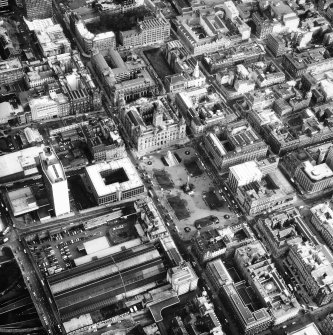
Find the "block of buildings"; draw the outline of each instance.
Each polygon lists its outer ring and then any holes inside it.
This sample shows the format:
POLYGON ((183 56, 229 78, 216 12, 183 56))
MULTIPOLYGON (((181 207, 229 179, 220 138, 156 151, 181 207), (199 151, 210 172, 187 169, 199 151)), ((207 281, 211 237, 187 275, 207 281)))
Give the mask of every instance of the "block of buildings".
POLYGON ((211 53, 207 55, 203 58, 203 63, 207 68, 210 73, 214 73, 218 71, 223 69, 228 68, 237 64, 245 64, 255 62, 262 60, 265 53, 263 46, 255 42, 250 42, 245 44, 235 45, 231 45, 229 48, 211 53))
POLYGON ((66 37, 60 24, 53 24, 55 25, 45 27, 44 29, 34 31, 35 33, 38 45, 44 57, 47 57, 65 53, 71 52, 71 45, 69 41, 66 37))
POLYGON ((24 75, 22 65, 19 59, 18 58, 14 58, 12 59, 7 60, 3 61, 0 61, 0 85, 5 85, 12 84, 19 81, 23 78, 24 75))
POLYGON ((256 35, 261 39, 265 39, 269 34, 273 33, 292 32, 297 31, 299 24, 300 20, 297 14, 293 9, 288 3, 282 0, 276 0, 262 5, 261 11, 255 12, 252 16, 252 18, 256 28, 256 35))
POLYGON ((313 71, 318 74, 318 73, 322 73, 333 69, 333 58, 327 58, 327 53, 325 47, 310 49, 297 54, 293 53, 284 54, 282 64, 286 71, 288 71, 294 78, 298 78, 302 75, 309 72, 313 71))
POLYGON ((169 269, 167 273, 167 280, 171 285, 172 289, 176 292, 178 296, 185 294, 191 291, 195 291, 197 289, 198 277, 189 263, 184 262, 178 266, 169 269))
MULTIPOLYGON (((320 324, 322 332, 323 335, 328 335, 332 334, 333 330, 333 314, 331 313, 329 313, 320 324)), ((318 334, 321 334, 319 332, 318 330, 318 334)))
POLYGON ((50 147, 45 147, 43 151, 39 155, 40 165, 45 186, 53 208, 55 216, 59 216, 70 212, 70 204, 69 199, 68 184, 66 175, 62 165, 55 153, 54 153, 50 147))
POLYGON ((289 290, 286 284, 278 272, 275 266, 263 245, 260 241, 257 241, 242 247, 237 248, 234 256, 235 262, 242 275, 252 287, 263 305, 269 309, 272 315, 274 324, 277 325, 285 322, 290 319, 294 318, 300 310, 300 306, 296 299, 289 290))
POLYGON ((140 213, 140 217, 141 219, 140 226, 144 235, 151 241, 152 241, 168 236, 169 232, 155 205, 152 201, 146 201, 139 205, 140 213))
POLYGON ((307 292, 316 302, 320 306, 327 304, 332 300, 333 296, 333 265, 332 267, 333 258, 332 254, 326 245, 315 245, 309 241, 291 246, 287 258, 288 263, 293 267, 296 274, 298 274, 300 281, 304 285, 307 292))
POLYGON ((103 161, 107 161, 119 159, 127 156, 126 150, 124 142, 120 136, 117 127, 113 121, 109 119, 104 119, 92 122, 88 125, 83 125, 81 128, 90 152, 95 162, 103 161))
POLYGON ((22 150, 6 154, 7 155, 0 156, 0 178, 1 182, 7 182, 21 179, 38 174, 38 165, 37 161, 39 154, 43 152, 43 146, 34 146, 22 150))
POLYGON ((237 247, 248 244, 254 241, 255 237, 252 231, 249 226, 245 223, 233 225, 222 229, 213 229, 200 233, 200 235, 195 237, 192 245, 193 251, 201 262, 206 262, 213 259, 221 256, 228 257, 233 254, 233 253, 237 247))
POLYGON ((53 14, 52 0, 23 0, 23 5, 25 12, 25 14, 28 20, 42 19, 51 18, 53 14))
POLYGON ((284 157, 281 161, 281 167, 298 186, 303 193, 311 193, 320 192, 326 189, 330 189, 333 185, 333 158, 333 146, 329 143, 318 145, 291 152, 284 157))
POLYGON ((316 205, 310 209, 312 215, 311 217, 311 221, 314 226, 320 234, 324 240, 327 245, 332 249, 333 249, 333 212, 328 203, 322 203, 316 205))
POLYGON ((124 128, 134 144, 134 146, 140 156, 144 155, 147 153, 168 147, 177 144, 184 143, 187 141, 185 120, 181 117, 179 117, 177 112, 173 106, 170 106, 166 98, 163 97, 159 99, 147 99, 143 98, 125 106, 120 112, 120 119, 124 128))
POLYGON ((116 40, 115 33, 112 31, 94 34, 88 30, 85 23, 76 12, 65 13, 65 16, 70 25, 71 28, 77 38, 80 45, 85 53, 89 54, 93 49, 97 49, 101 52, 106 51, 111 48, 115 49, 116 45, 116 40))
POLYGON ((236 122, 238 123, 231 124, 226 127, 224 133, 220 135, 221 141, 216 134, 209 132, 204 138, 204 146, 209 156, 216 167, 221 171, 226 172, 232 166, 251 160, 263 158, 266 156, 268 148, 267 144, 262 140, 248 123, 244 122, 236 122))
POLYGON ((159 13, 156 18, 154 17, 149 17, 145 18, 141 21, 137 22, 136 28, 129 30, 120 32, 119 35, 120 42, 123 47, 133 47, 150 45, 158 43, 162 43, 170 37, 170 24, 168 20, 164 17, 162 13, 159 13))
POLYGON ((198 135, 203 133, 206 129, 215 125, 226 125, 236 120, 238 115, 224 102, 218 94, 214 93, 208 93, 206 86, 198 88, 191 88, 176 94, 175 101, 185 119, 193 134, 198 135))
POLYGON ((260 218, 256 224, 257 229, 261 234, 266 244, 268 245, 273 257, 278 258, 286 254, 292 245, 296 245, 302 243, 303 240, 311 241, 315 244, 319 243, 317 239, 304 221, 299 212, 296 208, 290 207, 281 212, 276 212, 271 214, 266 218, 260 218))
POLYGON ((206 264, 206 272, 209 278, 213 284, 216 290, 219 291, 223 285, 230 284, 233 282, 232 278, 230 275, 221 259, 218 259, 211 261, 206 264))
POLYGON ((103 162, 85 167, 85 171, 90 189, 96 201, 100 205, 118 201, 135 197, 143 193, 144 191, 144 186, 138 173, 128 157, 108 162, 103 162))
POLYGON ((218 13, 210 14, 200 13, 199 16, 194 18, 191 14, 186 14, 178 18, 174 23, 175 27, 174 28, 186 49, 193 55, 200 55, 205 53, 209 53, 217 51, 221 49, 230 47, 234 43, 236 43, 242 40, 241 35, 232 36, 230 37, 226 35, 229 31, 224 22, 221 13, 217 12, 218 13))
POLYGON ((310 323, 295 330, 287 333, 287 335, 320 335, 322 334, 318 328, 315 323, 310 323))
POLYGON ((248 335, 259 333, 269 328, 272 323, 272 317, 269 312, 267 308, 256 308, 255 310, 251 309, 245 304, 241 294, 241 290, 244 290, 244 287, 234 283, 230 283, 232 284, 227 284, 222 287, 222 295, 223 295, 234 314, 238 324, 241 330, 241 334, 248 335))
POLYGON ((277 169, 275 172, 269 173, 259 181, 255 181, 237 188, 236 195, 239 203, 249 215, 256 215, 263 212, 268 211, 268 212, 280 209, 286 208, 293 204, 296 199, 296 192, 283 175, 282 172, 277 169))
POLYGON ((114 104, 116 105, 121 102, 129 102, 145 96, 152 95, 158 92, 157 85, 147 70, 145 64, 142 59, 135 57, 126 61, 124 61, 116 50, 110 49, 105 57, 98 51, 94 50, 91 60, 92 67, 105 87, 105 89, 114 104))
POLYGON ((247 185, 247 184, 262 180, 263 174, 259 168, 256 161, 249 161, 244 163, 243 163, 232 166, 229 169, 228 184, 230 189, 234 192, 236 191, 238 187, 247 185))

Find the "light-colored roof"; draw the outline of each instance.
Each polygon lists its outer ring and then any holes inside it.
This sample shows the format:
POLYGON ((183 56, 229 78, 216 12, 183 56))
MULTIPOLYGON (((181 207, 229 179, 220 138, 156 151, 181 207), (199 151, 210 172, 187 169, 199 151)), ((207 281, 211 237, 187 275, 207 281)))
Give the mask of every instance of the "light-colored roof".
POLYGON ((32 168, 24 170, 27 166, 35 164, 35 160, 43 150, 43 146, 36 146, 28 148, 19 151, 0 156, 0 178, 12 175, 17 173, 24 172, 25 175, 29 175, 33 173, 38 173, 37 168, 32 168))
POLYGON ((12 191, 8 192, 8 197, 11 208, 14 216, 21 215, 38 209, 39 207, 37 204, 36 199, 30 187, 25 187, 27 188, 22 188, 12 191))
POLYGON ((316 325, 313 323, 311 323, 307 325, 300 328, 299 329, 292 332, 288 333, 288 335, 321 335, 321 333, 318 329, 316 325))
POLYGON ((42 30, 46 29, 46 28, 54 25, 52 18, 40 19, 29 21, 28 20, 24 18, 24 20, 30 31, 38 30, 42 30))
POLYGON ((66 176, 60 161, 54 152, 50 149, 46 148, 40 155, 40 162, 43 170, 50 181, 51 183, 55 183, 61 181, 66 180, 66 176))
POLYGON ((321 180, 325 178, 331 177, 333 176, 333 172, 326 163, 324 163, 317 165, 313 166, 309 161, 305 161, 307 162, 304 162, 304 171, 308 176, 311 180, 316 181, 321 180))
POLYGON ((214 278, 219 284, 222 288, 222 285, 227 284, 233 282, 233 281, 229 273, 220 258, 216 260, 214 260, 207 263, 207 268, 210 269, 211 273, 214 277, 214 278))
POLYGON ((254 181, 259 181, 263 177, 262 173, 258 167, 257 163, 254 161, 249 161, 241 164, 236 165, 229 168, 230 172, 238 181, 238 186, 243 186, 248 184, 254 181))
POLYGON ((137 188, 143 185, 143 184, 134 166, 128 157, 108 162, 104 162, 86 167, 86 171, 94 187, 96 192, 99 197, 114 193, 118 191, 126 191, 132 189, 137 188), (106 185, 102 176, 101 177, 101 172, 109 170, 114 171, 119 170, 123 169, 127 176, 128 180, 120 183, 116 182, 112 184, 106 185))
MULTIPOLYGON (((98 259, 109 256, 122 251, 125 249, 130 249, 137 246, 141 244, 141 240, 142 239, 138 238, 132 240, 109 247, 104 247, 95 252, 87 252, 87 255, 77 258, 74 261, 76 265, 77 266, 90 262, 94 259, 98 259)), ((98 240, 100 239, 95 239, 98 240)))
POLYGON ((88 255, 96 252, 107 248, 110 246, 108 241, 106 237, 104 236, 100 237, 83 243, 85 250, 87 254, 88 255))

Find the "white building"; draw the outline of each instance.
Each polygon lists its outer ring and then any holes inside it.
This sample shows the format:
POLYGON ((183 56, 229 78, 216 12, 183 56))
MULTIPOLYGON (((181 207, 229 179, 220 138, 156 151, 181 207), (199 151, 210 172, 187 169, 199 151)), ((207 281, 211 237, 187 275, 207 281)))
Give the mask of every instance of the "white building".
POLYGON ((70 206, 67 179, 62 165, 60 161, 54 152, 47 146, 39 156, 42 173, 45 185, 51 200, 54 210, 55 216, 66 214, 70 212, 70 206))
POLYGON ((129 158, 125 157, 117 160, 91 165, 86 168, 86 174, 88 181, 90 187, 96 200, 99 205, 107 203, 114 202, 134 197, 144 192, 144 186, 141 179, 129 158))
POLYGON ((187 263, 184 263, 168 270, 167 277, 168 282, 170 282, 174 291, 179 295, 181 295, 197 289, 198 278, 191 266, 187 263))
POLYGON ((234 3, 232 2, 234 1, 227 1, 223 3, 222 6, 225 12, 227 18, 228 18, 232 21, 233 21, 239 16, 239 12, 234 3))
POLYGON ((229 168, 229 172, 228 183, 231 190, 236 191, 238 187, 247 185, 252 182, 256 181, 260 181, 262 179, 263 175, 260 169, 259 169, 256 161, 249 161, 244 163, 233 166, 229 168))

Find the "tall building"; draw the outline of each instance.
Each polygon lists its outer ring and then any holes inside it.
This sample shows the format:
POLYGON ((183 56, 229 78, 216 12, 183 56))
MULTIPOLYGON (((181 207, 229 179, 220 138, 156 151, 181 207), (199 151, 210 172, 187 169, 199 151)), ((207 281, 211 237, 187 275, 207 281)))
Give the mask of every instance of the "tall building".
POLYGON ((54 209, 55 216, 66 214, 70 212, 70 206, 67 179, 62 165, 56 154, 52 151, 50 147, 46 147, 43 152, 39 156, 41 169, 46 189, 47 190, 54 209))
POLYGON ((52 17, 53 13, 52 2, 52 0, 23 0, 23 4, 25 8, 26 16, 28 20, 43 19, 52 17))

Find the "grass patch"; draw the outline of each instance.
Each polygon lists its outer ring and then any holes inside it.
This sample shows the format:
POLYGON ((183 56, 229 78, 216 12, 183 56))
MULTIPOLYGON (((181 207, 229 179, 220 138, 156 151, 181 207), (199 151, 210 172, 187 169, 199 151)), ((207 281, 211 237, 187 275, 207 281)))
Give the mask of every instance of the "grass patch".
POLYGON ((190 176, 195 177, 202 175, 203 171, 200 168, 198 164, 197 160, 186 160, 188 161, 184 161, 184 165, 186 169, 190 175, 190 176))
POLYGON ((168 201, 170 205, 174 211, 176 216, 178 219, 179 220, 185 219, 190 217, 190 213, 188 211, 186 207, 186 201, 182 199, 178 196, 171 196, 173 197, 168 197, 168 201))
POLYGON ((164 189, 173 189, 174 185, 168 174, 168 173, 163 170, 157 170, 155 171, 154 172, 154 176, 156 179, 159 185, 164 189))
POLYGON ((203 193, 205 202, 206 202, 207 206, 211 209, 217 209, 223 207, 224 201, 220 199, 217 197, 216 193, 212 191, 208 191, 203 193))
POLYGON ((143 52, 151 64, 155 71, 162 80, 164 80, 165 76, 167 76, 173 74, 173 73, 165 59, 160 48, 154 48, 156 49, 152 49, 143 51, 143 52))

